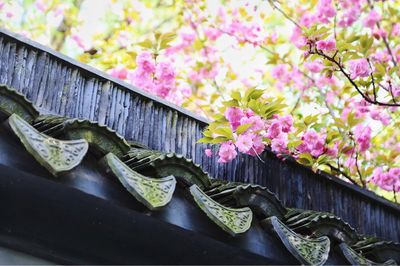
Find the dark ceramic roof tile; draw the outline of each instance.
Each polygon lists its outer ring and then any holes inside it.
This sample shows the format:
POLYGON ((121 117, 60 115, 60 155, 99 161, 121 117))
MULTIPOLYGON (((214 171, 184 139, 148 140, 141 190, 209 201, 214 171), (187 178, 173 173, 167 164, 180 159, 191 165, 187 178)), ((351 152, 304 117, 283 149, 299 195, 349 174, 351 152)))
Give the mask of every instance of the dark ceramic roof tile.
POLYGON ((193 161, 175 153, 165 153, 157 151, 134 148, 131 148, 129 152, 124 157, 124 162, 134 170, 150 176, 161 177, 171 175, 186 179, 190 184, 195 184, 204 189, 211 185, 210 177, 199 165, 194 163, 193 161))
POLYGON ((345 243, 340 243, 339 247, 343 255, 346 259, 351 265, 397 265, 396 261, 392 259, 390 259, 384 262, 374 262, 370 260, 369 260, 361 254, 350 247, 345 243))
POLYGON ((39 116, 39 111, 33 106, 32 102, 28 100, 25 96, 14 89, 0 83, 0 111, 4 113, 7 117, 14 113, 18 115, 28 122, 32 122, 35 118, 39 116))
POLYGON ((43 133, 53 136, 59 136, 63 135, 70 139, 82 138, 87 140, 91 146, 96 148, 101 155, 103 156, 110 152, 112 152, 120 158, 130 150, 130 144, 121 136, 116 132, 108 127, 92 121, 77 119, 73 119, 52 115, 43 115, 34 120, 34 126, 43 133))
POLYGON ((356 243, 359 239, 357 231, 348 223, 344 221, 340 218, 330 213, 305 210, 291 209, 285 217, 285 223, 293 230, 297 232, 305 233, 316 236, 321 236, 326 235, 338 243, 344 242, 350 245, 356 243))
MULTIPOLYGON (((205 191, 207 195, 221 203, 226 204, 228 201, 230 206, 242 207, 245 206, 251 207, 252 211, 264 218, 275 216, 279 218, 283 218, 287 211, 277 196, 266 188, 258 185, 248 184, 236 182, 229 182, 225 181, 220 183, 205 191)), ((218 183, 215 180, 213 184, 218 183)))
MULTIPOLYGON (((380 262, 384 262, 388 260, 393 259, 398 263, 400 263, 400 243, 395 242, 391 241, 387 241, 374 237, 366 237, 364 240, 360 241, 351 247, 356 251, 363 253, 367 257, 375 261, 380 262)), ((398 233, 397 231, 392 233, 398 233)))

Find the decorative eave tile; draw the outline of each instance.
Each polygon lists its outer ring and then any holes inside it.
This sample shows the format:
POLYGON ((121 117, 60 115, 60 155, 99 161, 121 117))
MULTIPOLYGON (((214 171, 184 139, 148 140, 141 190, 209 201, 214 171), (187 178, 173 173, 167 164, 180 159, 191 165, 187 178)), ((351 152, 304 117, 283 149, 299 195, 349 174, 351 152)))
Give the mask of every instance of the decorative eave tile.
POLYGON ((109 152, 103 159, 103 164, 105 164, 119 180, 126 189, 140 202, 151 210, 155 210, 168 204, 172 198, 176 185, 176 181, 174 176, 169 176, 162 178, 150 178, 142 175, 131 169, 115 155, 109 152))
POLYGON ((306 238, 296 233, 289 228, 281 221, 277 217, 273 216, 262 221, 263 225, 271 228, 276 234, 280 239, 289 252, 297 259, 300 263, 308 265, 323 265, 327 260, 329 256, 330 246, 330 242, 329 238, 325 236, 317 238, 306 238))
POLYGON ((397 265, 396 261, 395 261, 391 259, 383 263, 377 263, 370 260, 369 260, 349 247, 346 243, 340 243, 339 247, 343 255, 346 259, 351 265, 397 265))
POLYGON ((70 141, 60 140, 47 136, 39 132, 17 114, 14 114, 9 117, 8 122, 11 128, 20 140, 28 152, 43 166, 51 173, 56 176, 64 172, 70 171, 81 163, 88 150, 88 144, 84 139, 70 141))
POLYGON ((234 236, 238 234, 246 232, 250 229, 253 216, 251 209, 247 207, 238 209, 230 208, 226 207, 219 203, 215 201, 208 196, 196 185, 192 185, 190 188, 190 191, 194 199, 197 204, 207 215, 210 219, 225 231, 234 236))

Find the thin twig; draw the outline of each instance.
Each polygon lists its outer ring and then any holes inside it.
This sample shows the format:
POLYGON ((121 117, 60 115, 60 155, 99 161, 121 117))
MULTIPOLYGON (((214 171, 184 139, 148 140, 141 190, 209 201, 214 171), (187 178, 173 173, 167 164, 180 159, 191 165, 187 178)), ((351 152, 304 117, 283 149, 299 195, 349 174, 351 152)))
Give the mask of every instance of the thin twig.
POLYGON ((351 177, 340 169, 330 164, 328 164, 329 167, 334 170, 338 172, 352 183, 356 185, 358 185, 358 183, 351 177))
POLYGON ((284 17, 290 21, 297 27, 302 30, 302 27, 294 20, 281 9, 276 5, 274 0, 269 0, 269 2, 273 7, 274 8, 280 12, 284 17))
MULTIPOLYGON (((397 63, 395 58, 390 47, 388 40, 385 36, 381 36, 382 39, 388 52, 391 57, 391 61, 393 62, 394 66, 397 66, 397 63)), ((371 10, 375 9, 374 8, 372 3, 371 0, 368 0, 368 3, 371 10)), ((379 21, 378 22, 377 20, 376 25, 379 30, 381 30, 381 26, 379 21)))

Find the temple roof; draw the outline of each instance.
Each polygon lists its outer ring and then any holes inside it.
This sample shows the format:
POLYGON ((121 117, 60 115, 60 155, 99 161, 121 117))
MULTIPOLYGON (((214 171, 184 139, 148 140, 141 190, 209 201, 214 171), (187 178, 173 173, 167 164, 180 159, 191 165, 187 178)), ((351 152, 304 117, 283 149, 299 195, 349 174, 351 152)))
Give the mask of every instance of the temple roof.
MULTIPOLYGON (((0 145, 0 152, 9 154, 0 158, 0 163, 19 170, 74 188, 153 218, 163 223, 172 224, 186 230, 192 231, 264 258, 266 263, 271 261, 287 264, 296 263, 317 265, 330 264, 393 264, 400 263, 400 245, 388 239, 382 239, 361 234, 353 226, 331 213, 285 207, 275 194, 263 186, 241 182, 231 182, 214 178, 204 171, 202 166, 181 155, 153 150, 140 143, 128 141, 113 130, 99 122, 49 114, 42 114, 24 95, 5 85, 0 85, 0 117, 3 122, 1 136, 4 145, 0 145)), ((255 259, 255 263, 261 262, 255 259)))

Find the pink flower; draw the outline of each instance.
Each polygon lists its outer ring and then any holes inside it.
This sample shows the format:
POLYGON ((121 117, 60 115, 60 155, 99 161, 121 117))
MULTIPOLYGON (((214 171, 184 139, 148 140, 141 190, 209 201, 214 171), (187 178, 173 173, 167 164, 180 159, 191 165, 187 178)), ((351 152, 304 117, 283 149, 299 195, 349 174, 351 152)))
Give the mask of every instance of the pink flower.
POLYGON ((213 153, 211 149, 205 149, 205 151, 204 151, 206 156, 208 157, 212 157, 213 153))
POLYGON ((368 61, 364 58, 359 58, 361 59, 356 59, 348 61, 349 70, 351 75, 351 78, 354 79, 358 77, 367 77, 371 74, 371 70, 368 61))
POLYGON ((302 34, 301 30, 299 28, 295 27, 293 30, 292 34, 290 38, 290 40, 297 48, 301 48, 305 46, 307 43, 307 38, 303 35, 302 34))
POLYGON ((275 78, 279 80, 288 80, 289 78, 288 73, 289 75, 288 66, 285 64, 278 64, 280 65, 276 65, 272 70, 271 75, 275 78))
POLYGON ((395 23, 393 26, 391 33, 392 36, 400 36, 400 23, 395 23))
POLYGON ((252 147, 253 146, 253 142, 252 135, 250 134, 243 134, 238 137, 236 142, 235 144, 239 151, 243 153, 247 153, 252 147))
POLYGON ((277 138, 281 133, 282 131, 282 126, 280 122, 278 121, 274 121, 269 127, 267 133, 267 137, 271 139, 277 138))
POLYGON ((337 157, 338 153, 338 149, 339 143, 340 142, 335 143, 335 145, 331 147, 328 147, 326 151, 326 154, 332 157, 337 157))
POLYGON ((232 143, 233 142, 230 141, 222 143, 219 149, 218 156, 219 154, 219 158, 218 162, 221 163, 226 163, 233 160, 237 155, 237 153, 235 147, 232 143))
POLYGON ((240 125, 240 121, 243 116, 244 118, 244 115, 243 110, 237 107, 228 107, 225 112, 225 116, 227 120, 228 120, 234 130, 240 125))
POLYGON ((129 71, 127 77, 129 81, 131 84, 136 86, 149 92, 152 92, 154 88, 154 83, 151 74, 147 73, 142 70, 138 68, 134 70, 136 71, 129 71))
POLYGON ((291 115, 287 115, 279 118, 279 120, 281 124, 282 132, 289 133, 291 131, 293 124, 293 117, 291 115))
POLYGON ((371 128, 368 126, 364 126, 360 124, 358 125, 357 125, 354 131, 354 133, 355 139, 358 144, 359 148, 360 151, 363 152, 369 149, 370 145, 371 137, 371 128))
POLYGON ((374 109, 376 110, 371 110, 370 115, 372 119, 377 120, 382 122, 382 124, 387 125, 389 124, 391 120, 391 116, 387 113, 386 113, 382 110, 378 110, 374 109))
POLYGON ((376 24, 381 18, 380 14, 374 10, 371 10, 367 17, 367 18, 364 19, 363 24, 365 26, 371 28, 371 29, 375 27, 376 24))
POLYGON ((158 81, 159 81, 164 84, 168 84, 170 85, 174 83, 175 81, 175 75, 176 77, 175 71, 173 67, 170 63, 165 62, 161 62, 156 66, 156 70, 155 75, 158 81))
POLYGON ((336 9, 333 7, 332 2, 331 0, 320 0, 317 6, 317 16, 320 22, 324 23, 328 23, 330 18, 334 17, 336 14, 336 9))
POLYGON ((306 12, 301 16, 300 20, 300 24, 306 27, 310 27, 317 23, 317 16, 316 16, 313 14, 308 13, 310 12, 306 12))
POLYGON ((331 51, 336 49, 336 41, 333 39, 329 39, 331 40, 321 40, 316 42, 316 48, 319 50, 327 51, 331 51))
POLYGON ((251 124, 250 128, 248 129, 255 131, 259 131, 265 128, 265 124, 261 117, 257 115, 254 115, 249 117, 245 116, 240 119, 240 123, 241 125, 246 124, 251 124))
POLYGON ((374 60, 378 62, 382 63, 386 62, 390 60, 389 54, 386 52, 381 50, 377 50, 374 54, 371 55, 374 60))
POLYGON ((373 36, 377 39, 382 38, 387 38, 388 34, 384 29, 375 29, 373 32, 373 36))
POLYGON ((119 79, 124 80, 127 78, 128 72, 128 71, 125 66, 121 65, 117 65, 117 66, 107 71, 110 75, 119 79))
POLYGON ((301 153, 310 153, 312 156, 317 157, 321 155, 324 151, 324 146, 326 138, 326 137, 327 136, 318 134, 314 129, 312 129, 307 131, 307 132, 303 134, 302 139, 303 142, 298 146, 297 145, 297 150, 301 153))
POLYGON ((374 184, 387 191, 391 191, 400 192, 400 168, 393 168, 386 172, 383 172, 381 167, 379 167, 374 170, 372 177, 370 177, 368 181, 374 184))
POLYGON ((137 56, 136 61, 137 65, 137 69, 139 69, 146 73, 154 73, 155 69, 155 63, 152 54, 148 52, 143 52, 137 56))
POLYGON ((359 17, 361 13, 360 10, 360 8, 351 8, 347 10, 346 10, 341 17, 338 22, 338 25, 341 27, 348 27, 352 25, 359 17))
POLYGON ((154 93, 158 96, 162 97, 163 98, 167 97, 168 93, 169 94, 173 87, 171 85, 161 82, 156 82, 153 88, 153 93, 154 93))
POLYGON ((320 73, 324 66, 321 61, 322 60, 315 60, 311 62, 306 62, 305 65, 305 67, 309 70, 314 73, 320 73))
POLYGON ((264 143, 262 142, 262 138, 260 135, 252 133, 251 135, 252 137, 253 144, 252 148, 246 153, 253 156, 261 154, 264 151, 265 147, 264 143))
POLYGON ((211 27, 207 27, 204 29, 204 33, 208 38, 209 39, 213 41, 215 41, 220 36, 222 32, 218 29, 211 27))
POLYGON ((287 134, 281 134, 278 138, 274 138, 271 143, 271 147, 272 151, 280 154, 281 153, 286 153, 288 152, 287 147, 288 141, 287 134))

